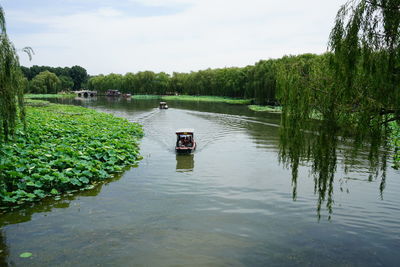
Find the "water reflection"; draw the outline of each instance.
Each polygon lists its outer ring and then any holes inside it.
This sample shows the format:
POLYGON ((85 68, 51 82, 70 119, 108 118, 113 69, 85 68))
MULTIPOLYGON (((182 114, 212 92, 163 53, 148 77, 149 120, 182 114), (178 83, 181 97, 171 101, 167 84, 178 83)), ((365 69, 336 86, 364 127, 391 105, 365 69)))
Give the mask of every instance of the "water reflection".
POLYGON ((176 154, 176 171, 179 172, 192 172, 194 168, 194 154, 176 154))
MULTIPOLYGON (((62 195, 60 199, 56 199, 51 197, 44 199, 39 202, 28 205, 21 208, 3 213, 0 217, 0 266, 16 266, 13 262, 8 259, 9 255, 9 249, 6 240, 6 235, 3 227, 16 224, 24 223, 32 221, 32 217, 36 214, 49 214, 57 209, 69 209, 72 203, 82 197, 96 197, 102 190, 103 186, 108 184, 108 183, 117 181, 121 178, 123 173, 118 173, 113 178, 102 183, 97 184, 95 187, 89 190, 78 190, 62 195)), ((80 207, 76 206, 75 208, 77 208, 79 213, 80 207)), ((129 168, 124 169, 128 170, 129 168)))
POLYGON ((59 201, 47 200, 28 208, 0 216, 1 246, 5 256, 1 259, 0 264, 40 266, 125 266, 130 264, 150 266, 205 265, 237 266, 358 265, 375 265, 395 266, 398 261, 398 221, 400 210, 398 206, 399 173, 388 169, 388 179, 381 182, 382 193, 386 182, 385 201, 377 200, 378 186, 372 180, 368 151, 360 146, 358 156, 351 157, 354 143, 351 139, 344 140, 333 131, 317 132, 324 124, 302 131, 285 127, 279 135, 279 114, 253 113, 246 108, 222 104, 172 103, 169 110, 159 111, 158 101, 147 100, 113 103, 100 96, 98 101, 79 103, 75 100, 68 100, 78 105, 84 105, 144 124, 146 134, 141 143, 142 160, 138 169, 127 170, 121 180, 88 191, 62 197, 59 201), (196 130, 196 138, 200 145, 193 155, 176 155, 173 146, 175 142, 174 129, 193 125, 196 130), (335 213, 334 221, 315 221, 316 206, 320 215, 335 213), (19 254, 26 251, 34 253, 31 259, 20 259, 19 254), (292 174, 278 163, 278 152, 285 167, 294 167, 292 174), (343 172, 342 166, 353 166, 343 172), (309 178, 309 169, 316 179, 309 178), (293 193, 289 184, 293 181, 293 193))
POLYGON ((7 260, 9 252, 7 247, 6 242, 5 236, 3 230, 0 229, 0 266, 8 266, 7 260))
MULTIPOLYGON (((152 120, 146 121, 140 120, 141 123, 146 125, 147 134, 160 133, 154 138, 164 144, 171 143, 163 139, 165 134, 162 129, 174 128, 170 126, 176 124, 179 118, 189 123, 198 122, 197 118, 209 122, 198 129, 197 135, 202 141, 202 145, 198 152, 208 149, 217 141, 230 136, 233 140, 237 133, 246 132, 258 149, 277 153, 280 162, 285 167, 291 169, 292 197, 294 201, 298 199, 299 168, 310 170, 311 175, 314 179, 314 194, 318 197, 316 203, 316 213, 319 218, 325 206, 329 214, 333 214, 335 186, 337 190, 342 190, 341 177, 335 185, 335 176, 338 172, 338 165, 344 168, 344 173, 348 174, 357 169, 367 173, 367 179, 361 178, 359 180, 375 181, 379 176, 381 180, 378 191, 383 199, 383 191, 385 187, 387 148, 382 148, 382 144, 377 141, 366 147, 361 141, 350 138, 343 138, 347 135, 338 129, 335 124, 326 122, 318 122, 306 123, 299 119, 288 121, 282 120, 281 127, 279 127, 281 120, 279 114, 263 113, 255 113, 244 106, 199 102, 169 101, 168 103, 172 108, 162 116, 158 116, 158 111, 147 113, 152 120)), ((159 100, 134 100, 130 103, 123 101, 115 103, 106 98, 99 98, 98 101, 87 104, 102 109, 108 112, 124 111, 128 113, 118 113, 117 116, 131 116, 132 112, 153 110, 159 105, 159 100)), ((184 158, 184 154, 182 159, 176 156, 176 172, 192 171, 190 158, 184 158)), ((352 173, 361 174, 357 170, 352 173)), ((244 164, 251 165, 250 161, 244 164)))
POLYGON ((346 138, 345 133, 338 128, 334 123, 329 121, 305 122, 300 120, 294 121, 288 121, 283 118, 280 130, 279 157, 281 163, 286 167, 291 169, 292 175, 292 196, 293 200, 297 200, 297 191, 299 167, 303 165, 310 167, 311 173, 314 177, 314 193, 318 195, 317 208, 317 214, 319 219, 321 216, 321 207, 325 204, 329 214, 329 220, 333 211, 334 197, 333 199, 334 185, 334 179, 337 172, 337 166, 339 159, 344 167, 344 173, 347 174, 360 165, 368 165, 368 181, 372 181, 380 177, 381 179, 379 190, 382 199, 385 186, 386 174, 386 165, 388 154, 388 148, 377 140, 372 140, 368 148, 361 140, 355 140, 352 138, 346 138))
POLYGON ((86 102, 90 102, 97 101, 98 98, 96 96, 94 97, 75 97, 74 99, 75 101, 86 102))

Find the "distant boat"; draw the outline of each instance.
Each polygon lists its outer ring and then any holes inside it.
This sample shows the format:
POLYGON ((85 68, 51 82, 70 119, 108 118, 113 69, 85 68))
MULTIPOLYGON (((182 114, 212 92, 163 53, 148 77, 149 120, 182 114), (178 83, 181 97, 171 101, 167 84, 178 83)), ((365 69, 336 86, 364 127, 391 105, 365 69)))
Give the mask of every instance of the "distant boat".
POLYGON ((177 139, 176 143, 176 147, 175 149, 177 153, 189 153, 193 152, 196 148, 196 143, 194 139, 194 130, 192 129, 181 129, 176 131, 177 139))
POLYGON ((125 93, 127 94, 122 94, 122 96, 126 98, 130 98, 131 96, 131 94, 129 93, 125 93))
POLYGON ((168 109, 168 106, 166 102, 160 102, 159 107, 161 109, 168 109))
POLYGON ((107 96, 114 96, 112 97, 116 96, 120 96, 121 94, 122 93, 118 90, 107 90, 106 95, 107 96))

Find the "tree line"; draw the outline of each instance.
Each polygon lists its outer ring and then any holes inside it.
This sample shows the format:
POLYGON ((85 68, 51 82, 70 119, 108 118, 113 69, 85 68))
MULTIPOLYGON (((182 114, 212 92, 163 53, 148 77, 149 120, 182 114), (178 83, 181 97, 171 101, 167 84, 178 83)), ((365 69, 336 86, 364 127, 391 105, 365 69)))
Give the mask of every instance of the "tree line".
POLYGON ((87 73, 86 69, 80 66, 66 67, 59 67, 39 66, 35 65, 28 68, 28 67, 21 66, 21 70, 24 75, 26 79, 25 84, 25 93, 36 93, 40 94, 53 93, 57 93, 63 91, 79 90, 84 87, 89 77, 87 73))
POLYGON ((155 94, 159 95, 172 94, 200 95, 221 96, 240 98, 254 99, 257 104, 277 104, 276 91, 276 75, 277 65, 280 60, 271 60, 261 60, 254 65, 241 68, 237 67, 200 70, 201 71, 187 73, 175 72, 171 75, 163 72, 159 73, 155 73, 151 71, 143 71, 135 73, 128 72, 124 75, 118 74, 98 75, 90 78, 87 83, 87 89, 96 91, 103 93, 110 89, 117 89, 124 93, 141 94, 155 94))

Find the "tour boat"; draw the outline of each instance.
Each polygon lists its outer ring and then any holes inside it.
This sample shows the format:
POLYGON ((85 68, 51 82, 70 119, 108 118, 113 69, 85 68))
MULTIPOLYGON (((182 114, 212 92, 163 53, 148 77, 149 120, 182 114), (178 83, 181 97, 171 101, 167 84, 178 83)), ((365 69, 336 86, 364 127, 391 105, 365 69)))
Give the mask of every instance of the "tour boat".
POLYGON ((106 95, 107 96, 114 96, 112 97, 116 96, 120 96, 121 94, 122 93, 118 90, 107 90, 106 95))
POLYGON ((168 109, 168 106, 166 102, 160 102, 159 107, 161 109, 168 109))
POLYGON ((176 131, 177 139, 176 143, 176 147, 175 149, 177 153, 189 153, 193 152, 196 148, 196 143, 194 139, 194 130, 192 129, 181 129, 176 131))

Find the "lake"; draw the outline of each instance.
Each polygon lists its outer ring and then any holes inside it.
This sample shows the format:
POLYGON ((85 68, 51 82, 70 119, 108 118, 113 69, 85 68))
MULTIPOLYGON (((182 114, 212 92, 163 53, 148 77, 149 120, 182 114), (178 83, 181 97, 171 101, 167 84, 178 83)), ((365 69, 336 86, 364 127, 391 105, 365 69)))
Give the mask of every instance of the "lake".
POLYGON ((365 156, 361 155, 354 159, 355 165, 349 170, 342 163, 342 156, 339 151, 336 171, 329 192, 322 196, 316 189, 316 181, 307 162, 300 164, 298 178, 294 181, 290 170, 281 163, 279 157, 279 114, 252 112, 245 106, 214 103, 169 101, 170 110, 159 110, 157 100, 133 100, 99 97, 95 99, 64 99, 55 101, 85 106, 113 114, 143 125, 145 135, 140 145, 143 158, 137 166, 128 169, 113 179, 90 190, 64 196, 59 200, 47 199, 30 207, 5 214, 0 216, 0 265, 10 266, 300 266, 397 266, 400 262, 400 172, 388 167, 384 178, 371 178, 371 169, 365 156), (180 128, 194 128, 198 148, 192 155, 177 155, 174 150, 176 139, 175 130, 180 128), (31 252, 34 256, 26 259, 18 257, 22 252, 31 252))

